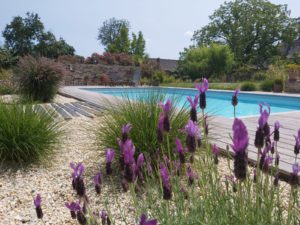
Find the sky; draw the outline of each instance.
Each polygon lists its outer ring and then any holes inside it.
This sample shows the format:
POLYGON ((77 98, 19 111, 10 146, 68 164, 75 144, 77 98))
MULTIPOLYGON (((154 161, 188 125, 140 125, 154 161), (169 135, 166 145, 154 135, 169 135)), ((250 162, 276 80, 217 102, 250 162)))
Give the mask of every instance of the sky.
MULTIPOLYGON (((27 11, 38 13, 46 29, 54 33, 57 38, 62 37, 71 45, 76 49, 76 54, 84 56, 88 56, 95 52, 102 53, 104 48, 97 39, 98 30, 104 21, 110 18, 114 17, 118 19, 127 19, 131 25, 131 32, 135 32, 142 31, 146 42, 146 52, 153 58, 161 57, 159 58, 178 59, 179 53, 186 47, 192 44, 191 37, 194 31, 201 28, 209 23, 209 17, 225 0, 0 0, 0 29, 1 33, 14 16, 20 16, 24 17, 27 11)), ((271 0, 272 3, 279 4, 287 4, 291 12, 292 17, 300 17, 300 0, 271 0)), ((1 34, 0 40, 0 44, 5 43, 1 34)))

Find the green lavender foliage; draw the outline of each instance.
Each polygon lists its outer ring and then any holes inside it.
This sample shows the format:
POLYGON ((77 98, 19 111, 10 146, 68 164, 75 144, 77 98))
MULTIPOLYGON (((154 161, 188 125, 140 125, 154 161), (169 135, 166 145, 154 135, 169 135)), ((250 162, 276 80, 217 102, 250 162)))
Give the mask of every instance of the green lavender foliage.
MULTIPOLYGON (((273 184, 273 178, 269 175, 265 174, 260 177, 256 183, 253 182, 252 176, 249 171, 247 178, 244 182, 227 180, 219 172, 216 164, 215 166, 212 156, 206 149, 197 149, 202 152, 200 157, 196 160, 192 166, 198 178, 192 185, 188 185, 187 170, 187 164, 181 171, 181 177, 171 176, 171 181, 173 194, 173 198, 169 201, 163 200, 161 181, 157 181, 157 178, 148 177, 145 186, 144 195, 132 193, 134 204, 137 214, 145 212, 158 220, 160 224, 170 225, 203 224, 215 225, 222 224, 231 224, 235 225, 244 224, 272 224, 276 225, 285 224, 299 224, 300 202, 298 188, 292 188, 290 196, 284 202, 282 198, 284 189, 289 189, 289 185, 275 187, 273 184), (182 191, 183 187, 187 192, 182 191)), ((230 159, 228 159, 228 166, 230 163, 230 159)))

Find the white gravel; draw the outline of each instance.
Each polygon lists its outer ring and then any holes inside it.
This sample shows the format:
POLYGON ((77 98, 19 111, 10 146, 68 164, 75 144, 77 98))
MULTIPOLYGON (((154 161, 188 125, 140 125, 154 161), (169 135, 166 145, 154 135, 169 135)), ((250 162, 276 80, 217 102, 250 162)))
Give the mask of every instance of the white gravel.
POLYGON ((42 206, 44 213, 44 223, 56 225, 65 224, 77 224, 76 220, 72 220, 68 209, 64 206, 65 202, 77 200, 76 196, 71 187, 71 170, 69 166, 69 162, 83 162, 86 167, 85 179, 87 188, 87 192, 93 209, 97 211, 104 209, 104 204, 108 199, 110 209, 115 215, 115 220, 124 221, 120 216, 121 211, 125 216, 132 208, 128 205, 130 193, 124 193, 120 190, 119 179, 114 177, 112 182, 104 178, 103 192, 99 197, 95 193, 92 178, 98 171, 101 163, 103 165, 101 171, 103 175, 104 171, 104 157, 100 157, 101 152, 95 142, 95 138, 91 129, 91 124, 95 124, 101 121, 101 118, 89 119, 81 117, 82 118, 76 118, 64 123, 65 134, 61 146, 57 149, 52 161, 49 165, 36 165, 26 169, 20 169, 16 171, 0 171, 0 224, 10 225, 27 224, 44 224, 37 219, 33 203, 33 197, 39 192, 42 197, 42 206))

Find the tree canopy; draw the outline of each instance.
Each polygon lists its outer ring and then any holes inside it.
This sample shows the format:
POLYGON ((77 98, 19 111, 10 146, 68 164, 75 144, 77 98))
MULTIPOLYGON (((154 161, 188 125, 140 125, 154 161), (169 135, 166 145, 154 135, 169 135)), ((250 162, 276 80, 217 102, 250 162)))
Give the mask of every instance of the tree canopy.
POLYGON ((111 19, 104 21, 102 25, 99 30, 98 39, 105 48, 106 51, 112 53, 123 53, 130 54, 134 55, 138 57, 144 57, 145 53, 145 41, 143 35, 141 31, 138 32, 138 35, 132 32, 132 40, 130 40, 129 35, 130 25, 129 21, 123 19, 119 20, 112 17, 111 19))
POLYGON ((208 25, 195 32, 192 39, 197 42, 198 45, 208 45, 214 42, 227 44, 233 52, 238 63, 252 63, 261 66, 270 60, 274 56, 279 54, 279 49, 278 47, 281 42, 290 43, 297 37, 297 27, 296 20, 289 17, 289 12, 286 5, 275 5, 266 0, 236 0, 231 2, 226 2, 209 17, 211 21, 208 25))
POLYGON ((234 63, 234 58, 233 54, 228 46, 216 44, 212 44, 211 46, 202 46, 195 48, 185 49, 185 51, 181 54, 178 69, 181 74, 188 76, 193 80, 197 79, 203 77, 201 76, 209 77, 213 76, 220 79, 220 76, 224 75, 231 70, 234 63))
POLYGON ((43 56, 51 58, 56 58, 61 55, 74 55, 75 49, 71 46, 66 43, 64 39, 60 38, 58 41, 55 37, 54 34, 49 31, 45 31, 44 26, 39 17, 38 14, 32 13, 27 12, 25 18, 19 17, 21 16, 14 17, 11 23, 7 24, 2 34, 5 40, 5 47, 15 55, 19 55, 21 56, 30 54, 43 56))

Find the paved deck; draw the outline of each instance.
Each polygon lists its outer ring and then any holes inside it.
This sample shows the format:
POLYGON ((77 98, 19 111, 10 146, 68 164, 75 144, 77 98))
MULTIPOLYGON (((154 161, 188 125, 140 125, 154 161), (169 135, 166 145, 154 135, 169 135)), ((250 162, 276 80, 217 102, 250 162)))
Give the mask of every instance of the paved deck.
POLYGON ((56 103, 38 104, 34 106, 36 111, 44 113, 47 113, 54 117, 57 117, 62 118, 65 120, 69 120, 73 118, 74 117, 83 117, 94 118, 94 117, 99 115, 103 112, 103 108, 100 107, 92 103, 90 103, 79 101, 75 101, 77 102, 64 103, 64 104, 60 103, 56 103))
MULTIPOLYGON (((280 121, 281 125, 280 132, 280 140, 278 144, 278 149, 280 156, 280 160, 279 169, 282 174, 289 174, 292 170, 292 165, 295 161, 294 153, 293 153, 295 141, 294 136, 300 128, 300 111, 292 111, 294 112, 280 113, 271 115, 269 119, 269 123, 272 131, 275 121, 280 121)), ((232 142, 229 135, 232 134, 232 127, 233 119, 214 116, 209 121, 211 143, 216 143, 221 149, 226 149, 226 146, 231 144, 232 142)), ((116 98, 109 95, 101 94, 84 90, 87 86, 82 87, 62 87, 59 91, 60 94, 72 97, 100 107, 105 107, 105 103, 107 99, 112 100, 116 100, 116 98)), ((246 117, 242 119, 246 124, 250 138, 250 143, 248 149, 249 160, 255 163, 257 158, 257 150, 254 145, 254 139, 259 117, 246 117)))

